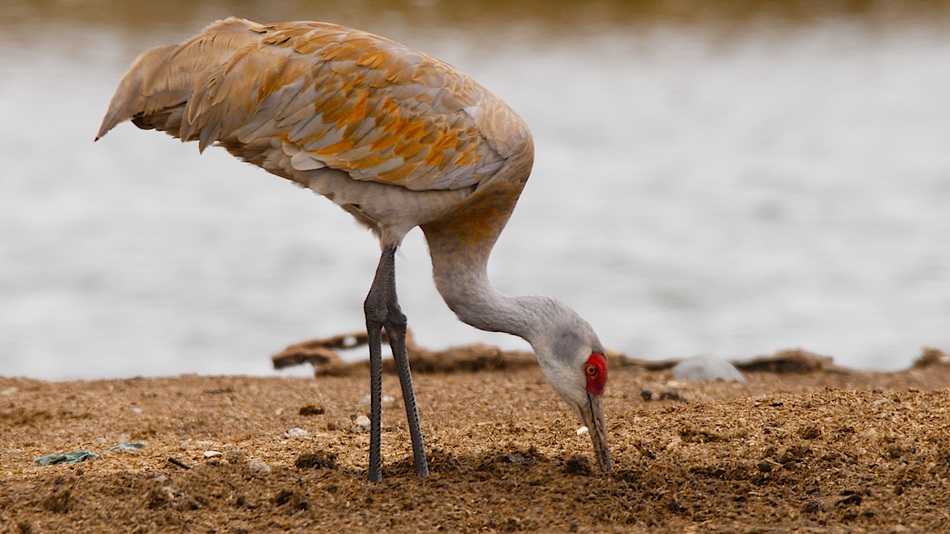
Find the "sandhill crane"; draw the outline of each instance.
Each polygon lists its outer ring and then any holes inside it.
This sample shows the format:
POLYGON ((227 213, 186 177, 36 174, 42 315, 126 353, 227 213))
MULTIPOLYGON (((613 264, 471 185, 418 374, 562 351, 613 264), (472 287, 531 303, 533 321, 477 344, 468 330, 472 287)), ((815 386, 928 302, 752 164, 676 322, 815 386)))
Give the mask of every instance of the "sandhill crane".
POLYGON ((518 200, 533 164, 533 140, 523 120, 495 95, 449 65, 389 39, 337 25, 318 22, 257 23, 233 18, 216 22, 182 44, 156 47, 143 52, 120 81, 96 139, 127 119, 142 129, 157 129, 185 141, 197 140, 200 152, 212 143, 222 146, 234 156, 329 198, 374 232, 383 251, 364 306, 371 360, 371 431, 368 479, 381 480, 380 430, 381 410, 381 332, 386 329, 401 383, 411 437, 416 473, 426 476, 428 468, 405 344, 407 321, 397 302, 393 254, 409 230, 419 226, 429 245, 436 288, 459 319, 479 329, 514 334, 529 342, 548 381, 589 429, 599 467, 612 471, 601 401, 608 374, 604 348, 591 326, 570 308, 553 299, 539 296, 510 297, 497 292, 486 277, 489 255, 518 200))

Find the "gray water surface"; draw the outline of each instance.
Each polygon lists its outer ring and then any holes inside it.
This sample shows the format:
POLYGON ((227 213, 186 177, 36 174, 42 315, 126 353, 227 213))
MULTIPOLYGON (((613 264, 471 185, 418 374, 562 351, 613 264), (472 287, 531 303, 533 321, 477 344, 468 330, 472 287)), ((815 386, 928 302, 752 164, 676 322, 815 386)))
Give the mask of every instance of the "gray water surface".
MULTIPOLYGON (((534 173, 493 257, 490 276, 504 293, 548 293, 572 305, 595 326, 606 345, 635 357, 662 358, 703 354, 742 359, 794 346, 833 356, 837 363, 868 370, 907 367, 924 345, 950 349, 950 22, 944 2, 924 7, 801 12, 785 1, 744 8, 676 7, 677 3, 582 2, 540 6, 499 2, 166 2, 160 9, 143 2, 0 3, 0 244, 0 374, 53 379, 208 373, 271 374, 269 355, 293 342, 362 328, 362 304, 379 256, 374 238, 331 203, 212 148, 200 157, 195 146, 124 124, 94 145, 93 138, 119 78, 138 53, 153 45, 181 41, 214 20, 233 14, 257 20, 321 19, 358 27, 401 40, 458 66, 520 111, 534 132, 537 153, 534 173)), ((420 343, 433 348, 480 341, 520 349, 527 344, 505 335, 484 333, 457 322, 433 288, 424 240, 417 230, 408 237, 397 264, 401 302, 420 343)))

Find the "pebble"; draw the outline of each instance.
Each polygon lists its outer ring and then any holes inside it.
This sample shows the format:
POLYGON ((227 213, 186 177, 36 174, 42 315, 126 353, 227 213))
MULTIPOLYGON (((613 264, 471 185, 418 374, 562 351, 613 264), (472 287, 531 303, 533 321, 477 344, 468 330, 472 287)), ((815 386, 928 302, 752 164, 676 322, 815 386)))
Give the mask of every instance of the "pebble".
POLYGON ((288 430, 283 435, 288 438, 301 438, 309 436, 309 432, 302 428, 298 427, 295 427, 288 430))
POLYGON ((263 476, 267 475, 271 473, 272 469, 268 464, 262 461, 258 460, 253 460, 247 464, 247 468, 250 473, 254 475, 263 476))
POLYGON ((718 380, 743 383, 746 381, 743 375, 730 363, 724 359, 715 356, 705 355, 700 355, 683 360, 671 369, 673 375, 675 379, 694 381, 711 380, 718 380))
POLYGON ((371 425, 371 419, 365 415, 358 415, 354 421, 354 425, 353 429, 358 432, 365 432, 369 430, 371 425))
POLYGON ((110 451, 136 451, 142 448, 146 447, 147 443, 140 441, 135 441, 137 442, 122 443, 109 448, 110 451))
POLYGON ((204 457, 207 458, 212 458, 219 457, 223 456, 223 453, 213 450, 209 450, 204 452, 204 457))

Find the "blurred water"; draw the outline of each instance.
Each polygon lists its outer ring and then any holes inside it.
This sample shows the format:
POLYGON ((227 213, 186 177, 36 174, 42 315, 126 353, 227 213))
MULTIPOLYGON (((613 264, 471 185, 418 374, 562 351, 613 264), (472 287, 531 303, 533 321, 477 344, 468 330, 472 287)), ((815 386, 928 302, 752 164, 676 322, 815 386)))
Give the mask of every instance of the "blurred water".
MULTIPOLYGON (((492 258, 491 277, 502 292, 553 294, 577 308, 596 328, 607 345, 635 357, 660 358, 707 353, 739 359, 795 346, 834 356, 840 364, 867 369, 905 368, 925 345, 950 349, 950 22, 946 3, 864 4, 846 10, 801 3, 580 2, 576 3, 433 2, 56 2, 0 4, 0 214, 0 374, 59 379, 202 373, 271 374, 268 356, 291 342, 358 329, 379 250, 372 238, 332 204, 212 149, 199 158, 196 147, 124 124, 96 145, 91 142, 118 79, 139 52, 156 44, 180 41, 213 20, 232 14, 258 20, 323 19, 368 29, 422 48, 469 73, 519 110, 534 130, 537 153, 534 175, 492 258)), ((419 342, 434 348, 479 341, 524 349, 520 339, 484 333, 458 323, 432 287, 425 244, 418 230, 410 235, 397 265, 401 300, 419 342)))

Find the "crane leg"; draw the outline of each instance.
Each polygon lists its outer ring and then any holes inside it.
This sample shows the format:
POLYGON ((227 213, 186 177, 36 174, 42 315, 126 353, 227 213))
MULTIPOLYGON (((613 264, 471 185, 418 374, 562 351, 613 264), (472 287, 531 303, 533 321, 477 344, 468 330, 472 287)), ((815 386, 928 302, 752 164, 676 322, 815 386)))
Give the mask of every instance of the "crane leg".
POLYGON ((385 327, 401 383, 412 443, 415 469, 419 475, 428 476, 428 468, 405 342, 407 321, 399 306, 396 294, 394 260, 396 247, 385 247, 382 253, 373 284, 364 304, 370 352, 371 400, 370 459, 368 477, 370 481, 377 482, 381 479, 381 378, 382 374, 381 351, 381 332, 385 327))
POLYGON ((400 380, 408 421, 413 451, 414 464, 417 475, 428 476, 429 472, 422 434, 414 392, 405 339, 406 335, 406 320, 399 308, 395 299, 391 305, 390 312, 394 309, 401 320, 386 327, 387 334, 394 357, 394 361, 400 380))
POLYGON ((381 336, 382 324, 370 319, 370 314, 367 310, 367 328, 370 357, 371 399, 371 410, 370 417, 371 421, 368 478, 371 482, 379 482, 381 478, 381 401, 382 381, 381 336))

